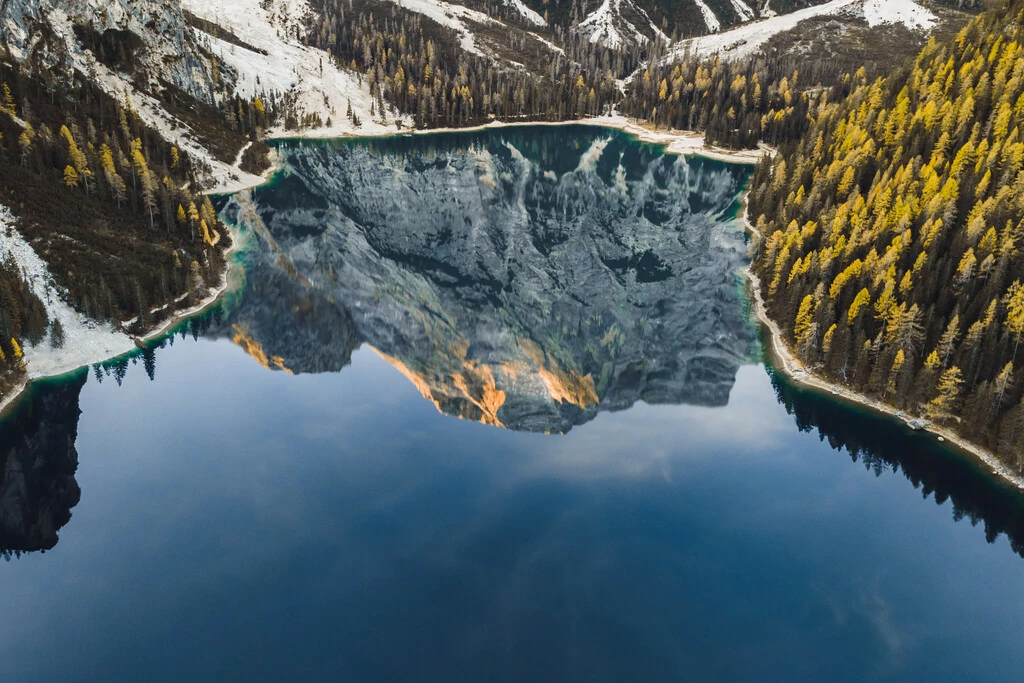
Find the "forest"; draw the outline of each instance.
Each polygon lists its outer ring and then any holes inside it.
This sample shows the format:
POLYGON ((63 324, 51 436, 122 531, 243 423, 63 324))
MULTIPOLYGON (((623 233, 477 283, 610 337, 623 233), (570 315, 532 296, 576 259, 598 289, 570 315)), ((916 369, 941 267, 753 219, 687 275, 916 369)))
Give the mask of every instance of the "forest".
POLYGON ((1024 325, 1024 3, 1016 2, 977 17, 950 42, 931 40, 911 65, 883 78, 869 79, 863 69, 852 76, 850 94, 841 100, 819 100, 810 108, 808 129, 800 140, 784 144, 775 158, 760 163, 751 186, 748 215, 756 221, 753 266, 766 294, 769 311, 785 332, 790 347, 807 366, 838 383, 950 428, 992 451, 1019 472, 1024 470, 1024 357, 1020 350, 1024 325))
MULTIPOLYGON (((158 316, 201 297, 222 276, 224 251, 231 241, 208 199, 199 192, 192 160, 141 121, 128 102, 117 102, 89 81, 76 76, 70 83, 60 82, 42 67, 30 73, 7 62, 0 53, 0 184, 3 204, 15 214, 17 230, 49 265, 53 283, 32 283, 36 291, 59 289, 72 306, 97 320, 114 322, 133 320, 130 331, 148 329, 158 316)), ((0 266, 0 384, 10 384, 23 370, 21 359, 24 345, 47 340, 55 347, 63 343, 59 321, 48 321, 44 305, 9 258, 0 266)))
POLYGON ((540 42, 515 33, 503 37, 523 65, 519 68, 464 51, 457 32, 395 6, 387 9, 359 0, 317 0, 323 18, 312 26, 306 41, 333 54, 340 64, 359 74, 378 101, 372 114, 387 123, 390 110, 412 115, 417 128, 469 126, 492 120, 562 120, 603 114, 620 96, 615 80, 630 69, 633 60, 622 51, 614 51, 565 35, 564 54, 555 54, 540 42))

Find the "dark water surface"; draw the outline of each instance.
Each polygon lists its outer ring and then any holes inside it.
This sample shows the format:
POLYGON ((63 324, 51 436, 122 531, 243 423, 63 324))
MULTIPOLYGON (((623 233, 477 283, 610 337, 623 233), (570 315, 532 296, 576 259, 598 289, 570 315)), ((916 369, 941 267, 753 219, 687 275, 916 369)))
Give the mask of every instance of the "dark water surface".
POLYGON ((0 432, 0 655, 0 681, 208 680, 487 681, 868 680, 1012 681, 1024 674, 1024 498, 925 435, 791 386, 761 365, 738 274, 745 253, 735 208, 749 171, 708 161, 679 159, 606 130, 528 128, 388 141, 282 145, 290 169, 272 184, 223 207, 245 229, 244 279, 219 310, 196 319, 147 353, 34 385, 0 432))

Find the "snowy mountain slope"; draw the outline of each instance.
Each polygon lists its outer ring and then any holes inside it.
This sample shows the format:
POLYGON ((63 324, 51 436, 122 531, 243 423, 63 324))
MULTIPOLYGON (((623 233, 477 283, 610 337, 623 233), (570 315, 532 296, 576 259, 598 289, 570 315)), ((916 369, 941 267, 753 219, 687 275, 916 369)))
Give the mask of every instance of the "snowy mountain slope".
MULTIPOLYGON (((468 52, 479 55, 485 54, 477 45, 471 28, 466 22, 475 22, 481 24, 499 23, 483 12, 468 8, 462 5, 448 3, 443 0, 389 0, 402 8, 422 15, 444 26, 454 29, 460 34, 462 47, 468 52)), ((522 13, 524 9, 529 9, 520 0, 512 5, 522 13)), ((543 26, 543 17, 539 17, 543 26)))
MULTIPOLYGON (((718 33, 752 22, 792 11, 794 7, 791 2, 774 9, 768 2, 753 0, 679 0, 671 3, 655 2, 651 0, 604 0, 572 29, 594 43, 599 43, 611 48, 626 48, 645 45, 651 40, 665 36, 665 32, 673 32, 683 36, 699 36, 718 33)), ((802 8, 823 4, 828 0, 804 0, 795 7, 802 8)))
POLYGON ((809 7, 784 14, 776 14, 715 34, 680 41, 674 45, 666 60, 676 61, 687 56, 706 56, 716 54, 725 59, 738 59, 751 55, 774 36, 797 27, 802 22, 820 16, 842 14, 864 18, 872 28, 883 24, 900 23, 914 30, 928 30, 935 24, 935 16, 916 0, 831 0, 823 4, 809 7))
POLYGON ((832 0, 827 3, 786 14, 780 14, 713 35, 705 36, 681 41, 674 46, 667 59, 673 61, 680 59, 686 55, 705 56, 716 54, 728 59, 735 59, 751 54, 774 35, 793 28, 803 20, 843 9, 859 0, 832 0))
POLYGON ((541 14, 530 8, 521 0, 508 0, 508 4, 518 11, 527 21, 539 27, 545 27, 547 23, 541 14))
POLYGON ((668 43, 668 38, 651 19, 647 12, 632 0, 604 0, 600 6, 573 29, 592 43, 599 43, 611 48, 621 48, 633 45, 644 45, 652 39, 662 40, 668 43))
POLYGON ((74 25, 93 32, 97 35, 114 34, 131 50, 137 68, 132 76, 157 88, 161 82, 170 83, 199 100, 209 102, 214 98, 212 66, 198 48, 186 23, 178 0, 19 0, 7 0, 0 4, 0 34, 13 58, 22 62, 35 58, 50 66, 58 64, 69 55, 61 51, 62 45, 72 44, 75 50, 81 49, 74 43, 68 43, 68 37, 57 33, 64 41, 49 40, 55 32, 53 16, 71 17, 74 25))
POLYGON ((715 33, 719 31, 721 27, 719 20, 710 7, 702 0, 694 0, 703 17, 705 24, 710 32, 715 33))
MULTIPOLYGON (((268 54, 261 54, 204 34, 202 39, 216 56, 236 72, 236 93, 243 97, 263 97, 272 92, 293 96, 299 110, 308 114, 317 114, 325 125, 317 130, 304 132, 326 137, 355 133, 380 134, 408 124, 407 120, 389 113, 385 123, 378 112, 371 116, 374 102, 366 82, 360 83, 354 74, 337 68, 333 59, 322 51, 302 44, 296 36, 300 33, 309 9, 304 0, 275 0, 268 5, 260 0, 181 0, 183 6, 195 15, 229 30, 246 43, 264 50, 268 54), (346 115, 349 107, 361 123, 357 129, 346 115)), ((271 136, 286 134, 283 130, 269 132, 271 136)))
POLYGON ((64 345, 54 349, 48 337, 35 346, 25 344, 24 357, 29 378, 43 377, 67 372, 83 365, 99 362, 131 350, 134 346, 132 339, 123 333, 114 331, 110 325, 97 323, 71 308, 54 282, 47 265, 16 229, 16 220, 7 208, 0 204, 0 260, 13 255, 31 288, 45 305, 49 320, 59 320, 64 332, 64 345))
POLYGON ((219 160, 198 141, 190 128, 167 112, 166 108, 153 96, 138 89, 128 78, 101 63, 89 52, 80 49, 74 36, 72 20, 60 9, 53 9, 47 19, 55 34, 62 38, 71 68, 91 80, 108 94, 118 101, 128 101, 139 117, 149 126, 160 132, 164 139, 174 144, 193 159, 200 168, 205 167, 206 171, 204 181, 208 184, 216 184, 228 191, 233 188, 251 185, 261 180, 219 160))

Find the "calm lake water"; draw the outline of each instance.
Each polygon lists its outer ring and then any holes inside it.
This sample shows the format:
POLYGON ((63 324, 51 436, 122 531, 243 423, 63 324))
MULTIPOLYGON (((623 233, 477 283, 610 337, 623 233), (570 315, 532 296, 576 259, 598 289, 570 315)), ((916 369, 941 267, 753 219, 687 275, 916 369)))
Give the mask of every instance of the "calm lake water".
POLYGON ((609 130, 532 128, 382 141, 281 145, 289 169, 269 186, 225 202, 224 213, 244 227, 241 280, 225 302, 144 353, 34 385, 0 430, 0 663, 0 681, 205 680, 487 681, 868 680, 1011 681, 1024 676, 1024 497, 923 434, 790 385, 759 361, 758 331, 750 320, 738 272, 746 249, 735 216, 749 169, 678 158, 609 130))

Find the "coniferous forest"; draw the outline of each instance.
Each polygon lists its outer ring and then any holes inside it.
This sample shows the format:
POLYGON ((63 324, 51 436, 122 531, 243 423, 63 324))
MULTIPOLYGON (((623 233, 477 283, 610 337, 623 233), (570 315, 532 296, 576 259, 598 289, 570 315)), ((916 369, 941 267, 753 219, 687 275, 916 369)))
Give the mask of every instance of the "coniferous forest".
MULTIPOLYGON (((54 282, 34 283, 36 291, 63 291, 69 304, 96 320, 113 322, 132 321, 131 329, 147 330, 168 304, 184 305, 202 295, 222 277, 224 251, 231 239, 219 221, 209 199, 198 192, 190 159, 140 120, 127 102, 118 102, 85 79, 67 85, 46 79, 43 71, 33 75, 0 60, 0 201, 16 215, 18 231, 47 263, 54 282)), ((59 322, 47 320, 45 308, 12 260, 0 269, 0 374, 8 381, 22 371, 22 346, 49 337, 56 346, 62 342, 59 322)))
POLYGON ((1024 3, 1017 2, 977 17, 950 42, 931 41, 911 65, 887 77, 869 80, 861 70, 850 79, 848 96, 836 101, 819 100, 810 110, 808 129, 799 141, 783 144, 777 157, 759 164, 749 196, 749 216, 756 224, 754 268, 763 285, 770 314, 784 329, 790 347, 804 363, 832 380, 914 414, 939 422, 993 451, 1019 471, 1024 471, 1024 255, 1024 3))
POLYGON ((396 7, 385 8, 356 0, 318 0, 322 20, 311 26, 307 41, 333 54, 340 64, 361 75, 378 101, 375 114, 387 121, 389 109, 412 116, 417 128, 469 126, 493 120, 563 120, 603 114, 621 97, 616 80, 635 64, 631 56, 580 40, 565 33, 565 53, 552 57, 550 49, 538 41, 521 37, 513 47, 517 59, 526 59, 526 68, 512 68, 463 49, 458 32, 396 7))

